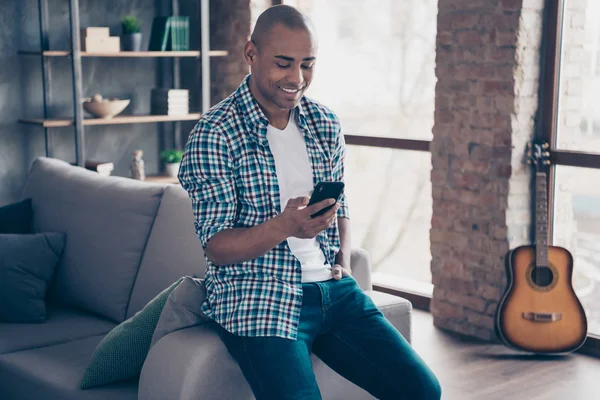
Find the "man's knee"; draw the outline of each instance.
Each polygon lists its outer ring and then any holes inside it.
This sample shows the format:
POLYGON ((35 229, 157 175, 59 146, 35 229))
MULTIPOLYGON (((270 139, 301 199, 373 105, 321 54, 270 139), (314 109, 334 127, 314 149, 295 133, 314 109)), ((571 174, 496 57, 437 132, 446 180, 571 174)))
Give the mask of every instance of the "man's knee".
POLYGON ((396 400, 400 399, 413 400, 441 400, 441 386, 438 379, 428 367, 423 364, 422 368, 417 369, 410 374, 398 378, 394 383, 393 388, 393 392, 383 397, 386 400, 396 400))
POLYGON ((425 400, 441 400, 441 386, 439 381, 430 369, 426 367, 416 375, 412 381, 414 393, 414 399, 425 400))
POLYGON ((442 391, 441 386, 438 379, 434 376, 432 374, 432 376, 429 382, 424 391, 424 395, 421 399, 434 400, 440 400, 442 391))

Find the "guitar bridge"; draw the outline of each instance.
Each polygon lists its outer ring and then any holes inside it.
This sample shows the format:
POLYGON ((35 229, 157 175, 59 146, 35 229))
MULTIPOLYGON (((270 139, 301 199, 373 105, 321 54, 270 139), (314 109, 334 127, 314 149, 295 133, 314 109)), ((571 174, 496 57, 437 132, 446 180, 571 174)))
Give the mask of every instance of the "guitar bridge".
POLYGON ((523 312, 522 317, 527 320, 535 322, 554 322, 558 321, 562 319, 562 313, 543 313, 527 312, 523 312))

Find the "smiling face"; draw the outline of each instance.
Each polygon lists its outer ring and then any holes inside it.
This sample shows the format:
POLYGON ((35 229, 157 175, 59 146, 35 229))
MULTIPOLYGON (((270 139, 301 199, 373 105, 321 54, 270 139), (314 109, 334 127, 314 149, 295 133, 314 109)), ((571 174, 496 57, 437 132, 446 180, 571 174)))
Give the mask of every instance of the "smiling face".
POLYGON ((269 120, 287 119, 290 111, 296 106, 312 81, 313 70, 316 59, 317 46, 314 34, 308 30, 300 28, 296 29, 289 28, 282 24, 276 24, 256 44, 250 40, 245 47, 245 57, 251 68, 250 89, 269 120))

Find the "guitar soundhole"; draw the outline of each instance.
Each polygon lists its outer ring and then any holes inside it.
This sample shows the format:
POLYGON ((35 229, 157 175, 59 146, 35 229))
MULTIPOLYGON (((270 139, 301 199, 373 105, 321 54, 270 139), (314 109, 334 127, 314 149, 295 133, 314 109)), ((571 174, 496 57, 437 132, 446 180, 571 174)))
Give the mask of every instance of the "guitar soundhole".
POLYGON ((546 287, 552 284, 554 276, 553 277, 553 272, 550 268, 546 267, 536 267, 532 268, 531 277, 532 282, 536 284, 537 286, 542 287, 546 287))

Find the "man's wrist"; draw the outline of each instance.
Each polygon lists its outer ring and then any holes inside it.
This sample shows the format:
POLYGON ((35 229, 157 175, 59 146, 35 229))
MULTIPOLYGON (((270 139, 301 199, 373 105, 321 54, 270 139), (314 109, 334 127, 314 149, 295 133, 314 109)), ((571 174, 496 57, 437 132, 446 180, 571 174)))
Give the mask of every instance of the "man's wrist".
POLYGON ((341 249, 336 255, 335 260, 336 264, 338 264, 347 269, 350 270, 350 254, 346 254, 341 249))
POLYGON ((278 234, 281 242, 285 240, 292 235, 289 232, 288 227, 286 221, 283 216, 283 214, 278 214, 277 216, 273 217, 270 221, 271 228, 278 234))

